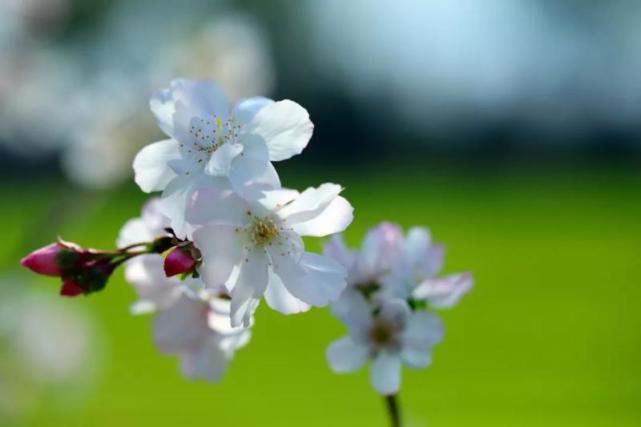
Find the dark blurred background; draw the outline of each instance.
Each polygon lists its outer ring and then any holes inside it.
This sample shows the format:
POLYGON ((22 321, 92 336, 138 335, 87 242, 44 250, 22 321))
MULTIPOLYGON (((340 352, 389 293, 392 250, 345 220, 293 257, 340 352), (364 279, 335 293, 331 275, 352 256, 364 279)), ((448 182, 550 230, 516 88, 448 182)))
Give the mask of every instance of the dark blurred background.
POLYGON ((368 384, 366 371, 350 376, 333 376, 324 362, 324 347, 345 331, 324 309, 297 316, 283 316, 260 307, 252 343, 239 353, 221 385, 193 384, 180 377, 173 358, 160 355, 151 345, 150 318, 130 317, 127 308, 136 296, 118 275, 103 294, 63 301, 52 280, 37 278, 17 268, 20 256, 60 235, 85 245, 111 248, 120 225, 137 214, 146 196, 132 182, 131 160, 139 148, 162 137, 147 106, 150 94, 176 77, 214 79, 233 100, 256 95, 293 99, 308 109, 316 128, 313 139, 303 154, 277 166, 286 185, 299 188, 331 180, 342 184, 357 213, 346 240, 355 247, 367 229, 382 220, 430 226, 435 239, 448 245, 446 271, 473 271, 477 287, 455 309, 445 313, 446 339, 435 351, 433 366, 421 372, 405 371, 401 399, 409 426, 571 426, 638 426, 641 420, 641 315, 638 311, 641 221, 641 2, 572 0, 349 0, 287 1, 237 0, 0 0, 0 217, 4 232, 0 249, 0 426, 222 425, 385 425, 383 406, 368 384))
POLYGON ((216 79, 233 98, 260 95, 295 99, 309 109, 317 129, 314 143, 299 161, 309 163, 402 162, 422 156, 429 162, 486 166, 522 162, 537 165, 584 162, 637 165, 641 155, 641 57, 640 2, 619 0, 610 2, 523 0, 455 1, 269 1, 135 0, 131 1, 3 0, 0 39, 0 132, 3 174, 22 175, 26 167, 47 174, 60 171, 83 186, 104 187, 131 178, 130 158, 139 146, 158 136, 147 112, 148 94, 177 75, 216 79))

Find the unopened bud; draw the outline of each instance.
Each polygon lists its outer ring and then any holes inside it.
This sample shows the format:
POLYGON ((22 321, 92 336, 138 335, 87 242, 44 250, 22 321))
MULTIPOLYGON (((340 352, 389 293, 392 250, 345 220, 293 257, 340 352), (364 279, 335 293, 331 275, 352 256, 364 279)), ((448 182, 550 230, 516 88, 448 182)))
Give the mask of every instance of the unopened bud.
POLYGON ((175 246, 165 258, 164 263, 164 270, 167 277, 171 277, 177 275, 193 271, 197 263, 196 259, 194 259, 190 250, 175 246))
POLYGON ((29 254, 21 260, 21 265, 29 269, 38 274, 57 277, 61 275, 61 270, 58 261, 59 254, 66 249, 58 243, 52 243, 29 254))

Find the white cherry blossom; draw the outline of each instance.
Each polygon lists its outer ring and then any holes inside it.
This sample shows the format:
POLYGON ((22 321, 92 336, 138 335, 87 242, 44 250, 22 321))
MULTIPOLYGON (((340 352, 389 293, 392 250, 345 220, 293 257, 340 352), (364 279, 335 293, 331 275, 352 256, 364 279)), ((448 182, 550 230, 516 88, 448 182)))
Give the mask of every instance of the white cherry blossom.
POLYGON ((163 198, 169 198, 167 204, 171 209, 172 226, 177 233, 186 234, 182 212, 195 186, 203 186, 202 175, 228 177, 235 191, 242 192, 247 185, 262 184, 274 188, 280 187, 280 180, 270 161, 284 160, 302 152, 312 135, 313 125, 306 110, 298 104, 289 100, 275 101, 260 97, 248 98, 230 107, 223 93, 213 82, 178 79, 172 81, 169 87, 155 94, 152 98, 150 104, 159 126, 169 138, 144 147, 134 159, 135 180, 142 190, 148 192, 164 190, 163 198))
POLYGON ((439 319, 430 313, 423 311, 412 312, 405 300, 393 299, 383 302, 381 306, 375 309, 362 297, 354 298, 352 308, 344 319, 349 329, 349 335, 334 342, 328 347, 326 354, 330 366, 337 374, 357 371, 366 361, 370 360, 370 380, 373 387, 382 395, 393 395, 399 391, 401 380, 401 368, 403 364, 411 368, 423 368, 431 364, 431 348, 442 339, 443 328, 439 319))
POLYGON ((352 221, 352 206, 340 195, 342 188, 335 184, 324 184, 317 188, 309 188, 301 193, 288 189, 265 190, 255 199, 241 198, 224 181, 220 181, 217 188, 210 186, 195 193, 188 210, 191 223, 204 224, 194 231, 193 240, 202 253, 201 275, 208 287, 225 286, 232 296, 231 309, 232 325, 247 324, 259 301, 264 296, 269 306, 284 313, 292 313, 307 310, 309 305, 323 306, 336 299, 345 287, 346 270, 331 258, 304 251, 302 236, 313 236, 320 237, 343 231, 352 221))

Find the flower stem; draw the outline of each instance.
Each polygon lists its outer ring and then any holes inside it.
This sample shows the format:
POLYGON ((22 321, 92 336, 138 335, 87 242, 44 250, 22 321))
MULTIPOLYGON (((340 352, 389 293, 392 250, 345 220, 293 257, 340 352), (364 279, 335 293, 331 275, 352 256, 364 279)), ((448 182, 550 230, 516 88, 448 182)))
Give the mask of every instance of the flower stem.
POLYGON ((391 427, 401 427, 401 418, 400 409, 398 404, 397 395, 396 394, 392 395, 384 396, 384 397, 389 415, 390 419, 390 423, 391 427))

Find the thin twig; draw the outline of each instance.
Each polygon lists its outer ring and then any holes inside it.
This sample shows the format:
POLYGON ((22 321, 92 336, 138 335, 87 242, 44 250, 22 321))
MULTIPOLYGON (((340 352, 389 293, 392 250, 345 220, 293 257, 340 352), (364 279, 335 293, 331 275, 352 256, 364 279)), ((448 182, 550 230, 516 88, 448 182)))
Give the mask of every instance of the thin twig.
POLYGON ((390 423, 391 427, 401 427, 401 418, 400 409, 398 404, 397 395, 393 393, 393 395, 384 396, 390 419, 390 423))

